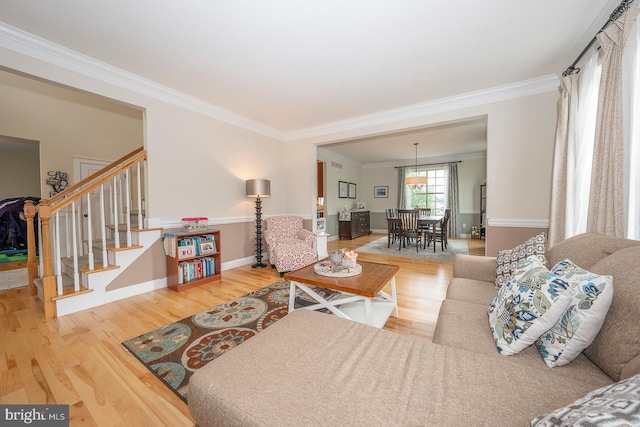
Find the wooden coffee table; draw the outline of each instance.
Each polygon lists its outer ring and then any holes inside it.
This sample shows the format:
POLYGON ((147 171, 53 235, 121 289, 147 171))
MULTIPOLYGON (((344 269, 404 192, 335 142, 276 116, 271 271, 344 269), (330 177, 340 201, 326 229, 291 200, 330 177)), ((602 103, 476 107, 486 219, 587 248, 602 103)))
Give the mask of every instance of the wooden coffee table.
POLYGON ((356 276, 348 277, 328 277, 317 274, 314 270, 314 264, 284 275, 285 279, 290 281, 291 287, 290 291, 289 312, 294 311, 296 286, 319 303, 304 307, 305 309, 316 310, 325 308, 340 317, 382 328, 393 312, 394 318, 398 316, 395 275, 399 269, 398 266, 361 261, 357 263, 362 266, 362 273, 356 276), (311 286, 318 286, 342 292, 344 296, 328 301, 312 290, 311 286), (391 296, 382 290, 389 281, 391 285, 391 296))

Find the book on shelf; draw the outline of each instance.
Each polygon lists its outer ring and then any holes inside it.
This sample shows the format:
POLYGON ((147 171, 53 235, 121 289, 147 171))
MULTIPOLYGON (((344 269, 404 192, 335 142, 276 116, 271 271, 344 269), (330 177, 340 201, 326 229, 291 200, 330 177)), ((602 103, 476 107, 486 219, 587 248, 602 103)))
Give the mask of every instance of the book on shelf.
POLYGON ((196 280, 202 279, 216 274, 215 269, 215 262, 213 257, 206 257, 190 261, 181 262, 178 266, 178 284, 184 284, 196 280))

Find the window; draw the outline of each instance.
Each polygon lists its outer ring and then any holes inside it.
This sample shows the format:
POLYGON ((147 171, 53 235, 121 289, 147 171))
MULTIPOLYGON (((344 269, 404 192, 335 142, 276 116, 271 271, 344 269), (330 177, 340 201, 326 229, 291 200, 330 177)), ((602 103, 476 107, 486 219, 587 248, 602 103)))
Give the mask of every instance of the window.
MULTIPOLYGON (((432 213, 444 213, 446 202, 447 176, 446 169, 432 169, 428 170, 417 171, 419 176, 427 176, 428 184, 420 188, 408 187, 408 195, 407 199, 409 208, 430 208, 432 213)), ((415 172, 407 174, 409 176, 416 176, 415 172)))

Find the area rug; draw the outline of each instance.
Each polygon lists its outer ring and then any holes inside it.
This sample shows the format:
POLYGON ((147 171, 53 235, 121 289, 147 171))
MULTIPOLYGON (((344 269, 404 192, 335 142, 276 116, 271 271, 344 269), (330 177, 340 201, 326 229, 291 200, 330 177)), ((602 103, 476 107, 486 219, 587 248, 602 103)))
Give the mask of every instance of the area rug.
POLYGON ((457 240, 449 239, 448 246, 443 252, 440 248, 440 243, 437 244, 435 253, 433 250, 433 243, 424 250, 420 246, 420 250, 416 253, 415 245, 407 246, 406 248, 398 249, 399 244, 397 241, 388 248, 388 240, 386 236, 355 249, 356 252, 368 253, 391 256, 429 260, 446 261, 453 261, 456 254, 468 254, 468 246, 466 240, 457 240))
MULTIPOLYGON (((283 280, 248 294, 198 313, 171 324, 125 341, 121 344, 183 400, 187 403, 189 379, 193 373, 224 353, 241 344, 288 314, 289 295, 290 287, 289 282, 283 280)), ((314 289, 328 301, 339 297, 341 293, 322 288, 314 289)), ((296 293, 296 308, 310 303, 309 298, 304 294, 296 293)))
POLYGON ((27 272, 27 268, 21 268, 19 269, 8 270, 4 271, 0 271, 0 291, 2 291, 22 287, 27 286, 28 279, 27 272))

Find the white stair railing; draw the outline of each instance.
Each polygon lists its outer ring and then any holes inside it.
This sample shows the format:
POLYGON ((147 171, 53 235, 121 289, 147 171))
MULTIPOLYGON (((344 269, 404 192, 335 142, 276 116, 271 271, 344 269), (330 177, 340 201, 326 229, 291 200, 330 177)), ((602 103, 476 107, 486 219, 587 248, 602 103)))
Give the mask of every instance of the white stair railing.
MULTIPOLYGON (((141 179, 142 165, 146 160, 146 151, 138 149, 70 188, 37 206, 35 212, 40 213, 40 205, 44 206, 45 222, 41 216, 33 223, 37 227, 39 260, 30 260, 34 270, 33 277, 43 277, 43 283, 47 277, 51 277, 54 295, 47 295, 43 285, 42 297, 45 304, 45 317, 54 317, 46 312, 51 305, 46 302, 56 295, 60 296, 64 294, 64 274, 70 276, 73 281, 73 289, 78 292, 83 284, 81 280, 81 272, 109 267, 108 248, 111 244, 116 248, 121 248, 119 224, 124 224, 127 247, 132 246, 131 221, 131 195, 135 190, 138 209, 138 228, 142 228, 142 194, 141 179), (43 241, 43 223, 48 224, 48 243, 43 241), (130 173, 136 173, 137 177, 134 183, 130 178, 130 173), (48 262, 51 267, 51 276, 46 276, 48 262), (111 226, 114 230, 112 236, 107 231, 111 226), (102 262, 97 262, 98 255, 102 257, 102 262), (94 246, 100 248, 99 252, 94 251, 94 246), (108 243, 110 236, 114 243, 108 243), (94 230, 99 225, 100 230, 94 230), (97 233, 98 240, 94 242, 97 233)), ((35 295, 35 287, 30 283, 30 294, 35 295)), ((35 244, 35 232, 28 239, 33 239, 35 244)), ((34 218, 34 213, 30 213, 30 218, 34 218)))

